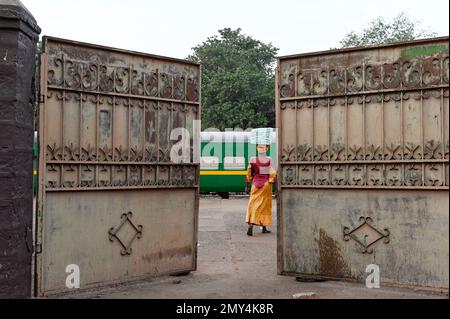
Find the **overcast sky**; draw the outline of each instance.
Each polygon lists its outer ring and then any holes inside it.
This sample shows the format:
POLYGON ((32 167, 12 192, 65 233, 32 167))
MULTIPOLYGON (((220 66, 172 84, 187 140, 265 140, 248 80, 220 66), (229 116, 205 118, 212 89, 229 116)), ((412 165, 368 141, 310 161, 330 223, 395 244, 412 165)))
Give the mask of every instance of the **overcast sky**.
POLYGON ((178 58, 186 58, 191 52, 191 48, 203 42, 207 37, 217 34, 217 30, 227 27, 234 28, 241 27, 244 33, 266 43, 271 43, 280 50, 278 55, 283 55, 325 50, 337 46, 346 33, 364 28, 369 21, 379 16, 392 18, 402 11, 406 13, 414 20, 419 20, 421 28, 437 32, 440 35, 449 35, 449 0, 378 0, 374 1, 348 0, 335 1, 331 0, 285 0, 281 1, 271 0, 146 0, 21 0, 35 17, 42 30, 42 35, 48 35, 86 42, 178 58))

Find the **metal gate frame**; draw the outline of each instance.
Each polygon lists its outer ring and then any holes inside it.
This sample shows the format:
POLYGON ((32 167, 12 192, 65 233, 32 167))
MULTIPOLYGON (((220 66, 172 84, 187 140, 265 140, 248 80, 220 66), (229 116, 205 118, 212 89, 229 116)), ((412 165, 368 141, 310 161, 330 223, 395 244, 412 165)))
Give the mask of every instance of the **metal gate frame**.
MULTIPOLYGON (((339 280, 362 281, 360 269, 354 269, 354 261, 367 260, 376 245, 380 256, 388 255, 382 242, 389 244, 390 233, 396 230, 397 240, 402 229, 395 221, 386 219, 362 206, 361 216, 354 212, 333 219, 335 224, 327 223, 313 217, 315 213, 330 216, 324 209, 331 208, 320 200, 321 193, 327 201, 337 198, 341 201, 346 191, 363 195, 356 205, 366 203, 364 197, 369 194, 378 201, 397 199, 415 202, 419 206, 434 203, 425 213, 431 215, 441 222, 427 226, 436 228, 436 233, 448 232, 448 218, 442 212, 448 203, 448 36, 383 45, 342 49, 284 56, 278 58, 276 73, 276 124, 278 131, 278 199, 277 203, 278 233, 277 257, 279 274, 339 280), (421 122, 414 133, 409 130, 407 139, 403 127, 403 113, 399 144, 391 148, 392 137, 384 137, 389 128, 385 121, 384 104, 400 103, 402 110, 408 100, 422 112, 419 118, 421 122), (322 272, 318 264, 316 270, 312 270, 317 257, 314 243, 296 244, 295 248, 285 247, 287 242, 300 242, 301 233, 312 229, 299 229, 302 217, 307 217, 305 224, 329 231, 332 235, 324 233, 324 241, 331 243, 328 259, 329 272, 322 272), (364 141, 356 149, 347 141, 349 134, 347 113, 351 104, 361 107, 356 121, 363 119, 361 137, 364 141), (345 108, 343 141, 341 145, 331 139, 330 108, 345 108), (378 105, 381 110, 381 146, 373 142, 375 134, 363 125, 380 125, 366 122, 366 104, 378 105), (436 103, 440 129, 432 128, 431 116, 423 112, 425 103, 436 103), (298 121, 298 112, 311 112, 312 120, 305 124, 312 133, 303 134, 301 142, 298 132, 302 130, 298 121), (361 229, 371 232, 374 240, 367 245, 356 236, 361 229), (288 214, 297 224, 291 227, 288 239, 284 223, 288 214), (324 125, 319 141, 315 141, 315 125, 324 125), (347 267, 344 271, 335 271, 334 262, 340 262, 347 267), (284 259, 289 252, 291 260, 297 266, 287 266, 284 259), (321 112, 323 122, 314 123, 315 112, 321 112), (283 113, 289 112, 290 126, 282 120, 283 113), (388 230, 377 224, 381 220, 393 227, 388 230), (408 142, 417 135, 419 141, 416 146, 408 142), (391 166, 401 172, 399 176, 388 170, 391 166), (284 206, 286 199, 291 201, 288 208, 284 206), (339 168, 341 172, 335 172, 334 168, 339 168), (395 60, 402 49, 400 58, 395 60), (429 102, 432 98, 439 102, 429 102), (306 204, 306 209, 298 205, 306 204), (369 52, 374 52, 371 59, 369 52)), ((448 283, 448 273, 441 269, 444 265, 439 270, 440 281, 431 278, 414 279, 414 273, 410 277, 410 282, 396 282, 404 286, 437 286, 448 283)), ((320 243, 318 229, 316 234, 309 234, 320 243)), ((351 211, 351 207, 339 207, 343 210, 351 211)))
MULTIPOLYGON (((152 191, 147 194, 159 191, 169 194, 178 190, 183 193, 187 190, 193 190, 193 210, 191 251, 182 253, 191 256, 191 265, 166 270, 128 275, 101 282, 93 280, 81 288, 90 288, 138 280, 159 275, 182 273, 196 270, 199 200, 199 159, 197 155, 200 141, 200 127, 188 124, 192 120, 199 120, 201 112, 201 65, 195 62, 44 36, 40 63, 39 160, 35 239, 35 269, 34 292, 38 296, 68 292, 67 288, 45 289, 43 282, 46 275, 43 253, 47 250, 45 239, 46 226, 48 193, 59 194, 102 194, 113 191, 152 191), (162 133, 166 127, 160 123, 168 123, 166 133, 177 124, 188 129, 191 133, 190 148, 192 163, 174 163, 170 161, 170 149, 177 141, 164 140, 168 136, 162 133), (64 136, 64 110, 68 95, 79 99, 79 138, 76 145, 69 145, 64 136), (95 135, 93 146, 84 144, 82 127, 84 104, 89 94, 95 98, 91 104, 95 109, 95 135), (99 103, 100 98, 109 99, 111 112, 108 123, 111 147, 99 145, 100 135, 99 103), (122 150, 123 143, 115 144, 117 119, 115 112, 118 99, 128 106, 127 121, 127 144, 122 150), (60 122, 46 123, 50 97, 54 94, 61 102, 60 122), (50 145, 46 131, 49 125, 60 126, 61 145, 50 145), (130 109, 134 101, 139 104, 139 123, 135 126, 130 109), (132 146, 131 140, 137 126, 139 133, 137 139, 142 142, 142 150, 132 146), (65 181, 67 167, 76 172, 65 181), (115 175, 117 167, 126 171, 123 176, 115 175), (146 140, 147 132, 152 128, 154 132, 151 139, 146 140), (51 166, 55 166, 58 176, 48 172, 51 166), (100 173, 100 166, 107 170, 109 177, 100 173), (152 125, 150 116, 146 118, 147 111, 155 116, 152 125), (70 49, 83 48, 72 52, 72 56, 66 56, 70 49), (83 165, 91 173, 82 172, 83 165), (154 144, 146 147, 152 138, 154 144), (61 48, 61 55, 54 55, 61 48), (160 118, 167 115, 165 122, 160 118)), ((121 222, 117 223, 104 235, 118 247, 122 246, 121 255, 131 255, 130 246, 116 235, 123 227, 130 226, 128 232, 135 232, 130 243, 141 237, 143 228, 131 220, 131 215, 124 212, 121 222)), ((175 248, 170 253, 176 258, 178 252, 175 248)))

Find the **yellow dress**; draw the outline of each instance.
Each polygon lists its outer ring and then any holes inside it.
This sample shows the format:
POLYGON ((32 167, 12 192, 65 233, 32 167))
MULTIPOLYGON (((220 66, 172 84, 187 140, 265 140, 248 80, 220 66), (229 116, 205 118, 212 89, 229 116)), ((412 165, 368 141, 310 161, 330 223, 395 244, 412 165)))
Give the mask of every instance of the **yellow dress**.
MULTIPOLYGON (((272 184, 275 183, 276 173, 272 166, 270 166, 269 173, 269 179, 264 184, 261 188, 258 188, 252 183, 252 186, 246 216, 246 223, 255 225, 260 226, 272 226, 272 184)), ((251 182, 253 181, 252 170, 251 164, 249 164, 247 171, 246 181, 251 182)))

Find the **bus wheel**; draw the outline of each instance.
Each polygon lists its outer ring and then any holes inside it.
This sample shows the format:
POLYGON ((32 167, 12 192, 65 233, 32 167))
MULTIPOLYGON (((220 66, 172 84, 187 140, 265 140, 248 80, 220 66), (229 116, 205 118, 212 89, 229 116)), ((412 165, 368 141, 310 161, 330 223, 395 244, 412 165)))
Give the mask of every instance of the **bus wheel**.
POLYGON ((229 199, 229 192, 219 192, 218 195, 223 199, 229 199))

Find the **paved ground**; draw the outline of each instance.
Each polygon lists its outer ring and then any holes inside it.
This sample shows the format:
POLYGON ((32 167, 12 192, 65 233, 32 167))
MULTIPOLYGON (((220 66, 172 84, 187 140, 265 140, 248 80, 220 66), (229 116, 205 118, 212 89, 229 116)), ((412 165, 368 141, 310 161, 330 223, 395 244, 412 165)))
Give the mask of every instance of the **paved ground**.
MULTIPOLYGON (((169 276, 124 286, 92 291, 79 294, 75 298, 231 298, 292 298, 293 294, 304 292, 314 292, 323 298, 448 298, 448 295, 419 292, 409 289, 382 288, 378 289, 368 289, 362 284, 355 284, 340 282, 298 283, 293 277, 277 276, 276 271, 276 227, 271 234, 261 234, 259 230, 255 230, 255 236, 249 238, 246 234, 246 226, 244 222, 247 198, 232 198, 228 200, 223 200, 219 198, 202 198, 200 206, 198 261, 198 270, 182 277, 173 277, 169 276)), ((275 211, 275 200, 273 211, 275 211)))

